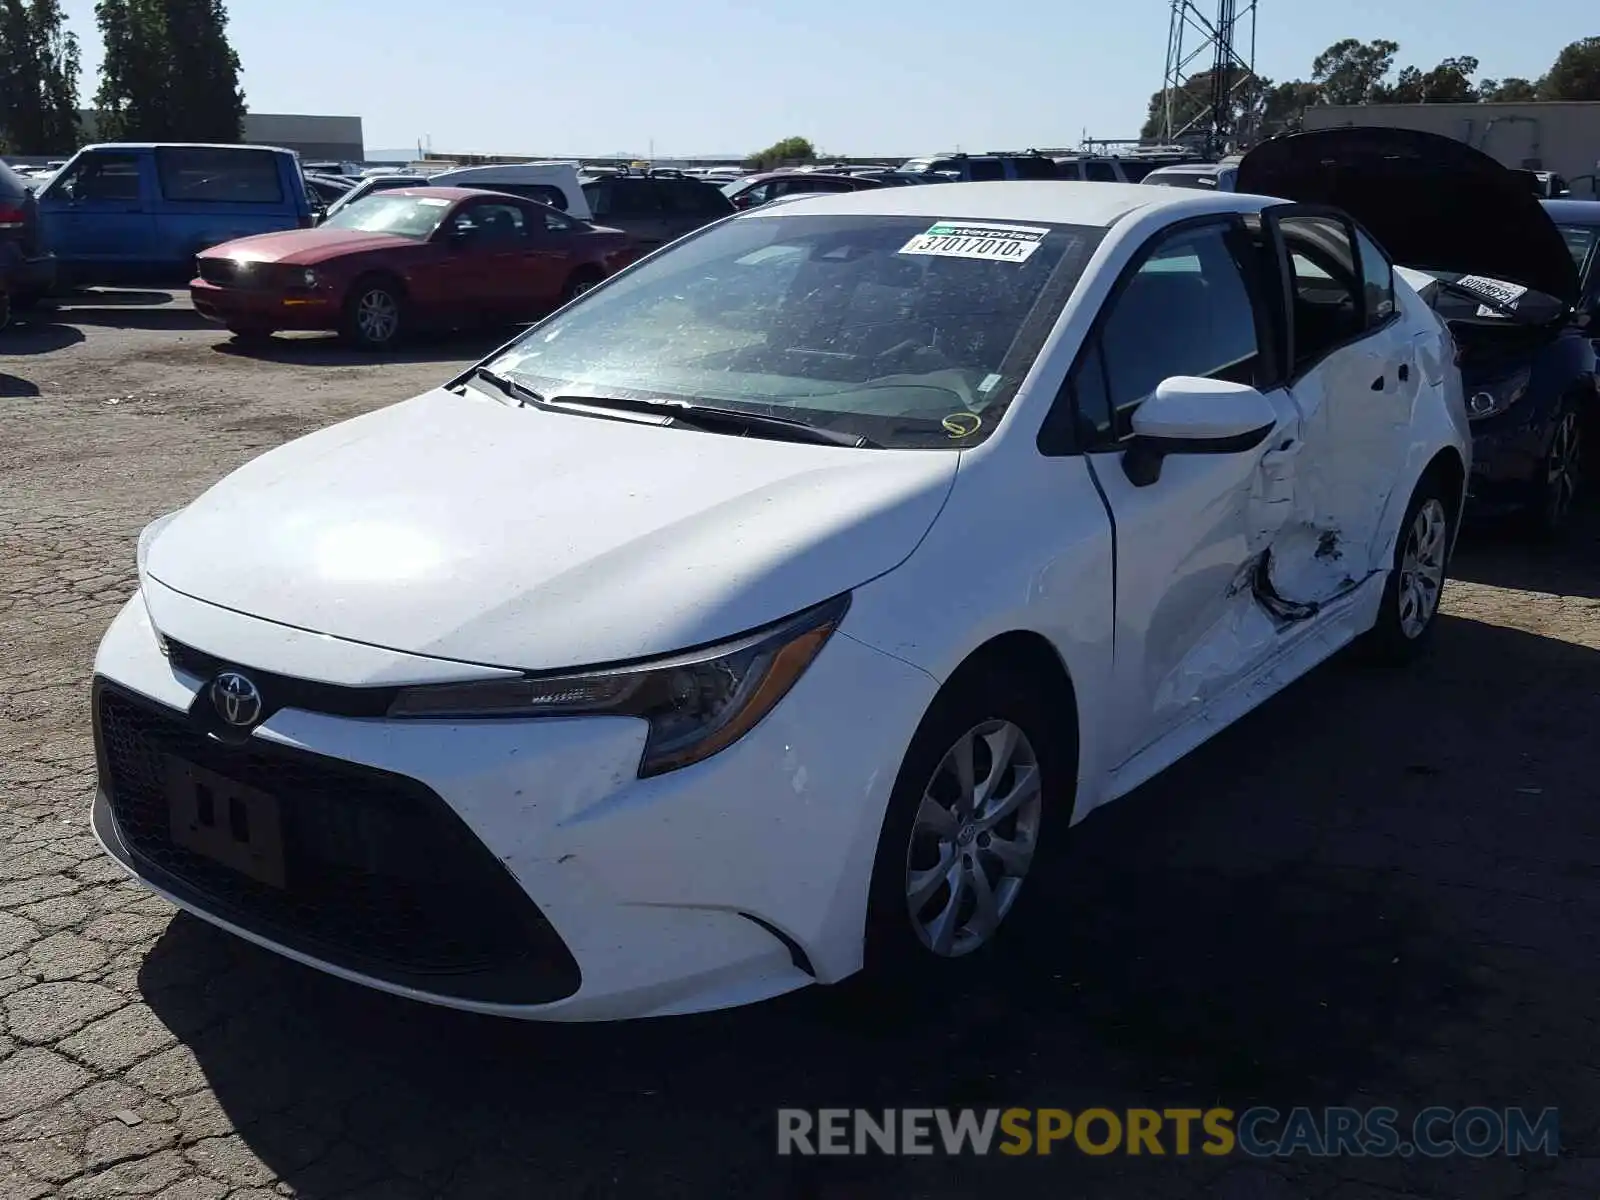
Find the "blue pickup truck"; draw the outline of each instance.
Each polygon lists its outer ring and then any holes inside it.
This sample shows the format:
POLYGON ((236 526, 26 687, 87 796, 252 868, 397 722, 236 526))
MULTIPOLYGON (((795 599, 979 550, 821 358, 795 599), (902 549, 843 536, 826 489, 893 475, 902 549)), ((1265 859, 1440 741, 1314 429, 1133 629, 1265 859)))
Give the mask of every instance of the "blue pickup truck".
POLYGON ((37 196, 42 239, 55 256, 61 287, 101 284, 184 284, 192 276, 194 256, 203 249, 247 235, 312 226, 317 205, 308 193, 298 157, 287 149, 254 146, 186 144, 101 144, 81 149, 37 196))

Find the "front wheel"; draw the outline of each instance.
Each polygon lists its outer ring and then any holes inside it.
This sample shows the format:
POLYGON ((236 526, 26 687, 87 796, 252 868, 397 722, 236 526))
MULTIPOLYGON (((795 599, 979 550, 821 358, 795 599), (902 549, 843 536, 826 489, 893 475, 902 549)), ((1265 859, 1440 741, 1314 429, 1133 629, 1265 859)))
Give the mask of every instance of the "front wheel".
POLYGON ((598 285, 602 280, 602 276, 592 270, 578 272, 569 281, 563 291, 559 303, 565 305, 598 285))
POLYGON ((1069 741, 1034 682, 997 664, 976 668, 952 682, 930 710, 909 748, 893 790, 880 836, 871 886, 865 952, 870 983, 891 988, 933 970, 950 971, 952 963, 986 949, 1019 902, 1028 876, 1039 868, 1046 835, 1058 846, 1070 822, 1075 785, 1069 741))
POLYGON ((378 280, 361 281, 354 287, 346 304, 342 331, 347 341, 363 349, 374 350, 387 349, 398 343, 402 335, 404 307, 401 295, 393 284, 378 280))
POLYGON ((1420 482, 1408 506, 1397 537, 1394 560, 1382 598, 1376 624, 1366 637, 1366 646, 1375 661, 1398 665, 1411 661, 1424 649, 1433 633, 1446 577, 1452 540, 1454 500, 1437 475, 1431 473, 1420 482))

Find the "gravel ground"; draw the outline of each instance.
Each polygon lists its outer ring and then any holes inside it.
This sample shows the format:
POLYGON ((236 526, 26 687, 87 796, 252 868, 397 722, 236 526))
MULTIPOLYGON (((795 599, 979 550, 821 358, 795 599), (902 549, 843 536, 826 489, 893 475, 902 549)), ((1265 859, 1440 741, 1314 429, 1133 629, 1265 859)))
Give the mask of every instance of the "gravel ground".
POLYGON ((539 1026, 466 1017, 366 992, 241 944, 140 890, 100 853, 86 827, 93 775, 86 686, 97 638, 131 587, 136 531, 267 446, 430 386, 493 343, 454 341, 374 365, 317 338, 282 340, 263 358, 240 354, 172 295, 106 293, 0 335, 0 1197, 233 1197, 968 1196, 990 1188, 1084 1199, 1214 1195, 1224 1200, 1514 1197, 1591 1200, 1600 1192, 1600 897, 1600 793, 1593 750, 1600 696, 1600 519, 1559 550, 1527 548, 1505 533, 1478 533, 1460 553, 1434 655, 1400 675, 1335 660, 1150 784, 1080 827, 1063 877, 1045 882, 1001 964, 885 1022, 866 1021, 834 998, 805 993, 742 1012, 622 1026, 539 1026), (1210 1106, 1215 1104, 1559 1107, 1562 1157, 1516 1160, 1095 1158, 778 1160, 773 1110, 780 1106, 1210 1106))

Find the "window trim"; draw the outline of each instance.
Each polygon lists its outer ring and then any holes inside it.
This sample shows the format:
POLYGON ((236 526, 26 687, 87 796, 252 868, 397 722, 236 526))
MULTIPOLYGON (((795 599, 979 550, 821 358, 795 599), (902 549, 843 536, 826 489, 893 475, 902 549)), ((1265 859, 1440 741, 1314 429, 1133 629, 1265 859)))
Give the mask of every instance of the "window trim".
MULTIPOLYGON (((1211 213, 1174 222, 1151 234, 1121 270, 1080 343, 1040 427, 1035 444, 1043 457, 1072 457, 1091 453, 1110 452, 1125 448, 1128 438, 1084 444, 1078 435, 1081 427, 1076 381, 1089 356, 1099 348, 1104 325, 1132 281, 1157 250, 1174 236, 1214 227, 1250 235, 1242 213, 1211 213)), ((1262 297, 1258 293, 1259 281, 1252 280, 1249 272, 1240 271, 1255 319, 1258 347, 1269 387, 1279 374, 1277 348, 1271 338, 1276 336, 1262 297)), ((1109 381, 1105 377, 1104 353, 1099 356, 1103 385, 1109 398, 1109 381)))
MULTIPOLYGON (((1284 320, 1284 385, 1291 387, 1320 366, 1332 355, 1365 339, 1388 325, 1388 321, 1376 326, 1366 325, 1367 310, 1364 283, 1365 279, 1354 234, 1357 223, 1343 210, 1323 205, 1283 204, 1263 210, 1261 214, 1263 228, 1274 251, 1280 280, 1281 303, 1284 320), (1294 274, 1290 264, 1288 248, 1281 229, 1282 220, 1313 217, 1336 221, 1345 227, 1361 287, 1357 298, 1362 324, 1358 332, 1324 348, 1317 358, 1302 366, 1295 363, 1293 305, 1294 274)), ((1367 232, 1367 237, 1382 251, 1382 245, 1367 232)), ((1399 318, 1399 305, 1397 300, 1392 320, 1399 318)))
POLYGON ((1380 241, 1356 219, 1347 215, 1347 221, 1356 236, 1353 241, 1361 267, 1363 286, 1362 300, 1364 317, 1368 322, 1365 326, 1368 333, 1377 332, 1400 318, 1400 305, 1395 286, 1395 263, 1380 241), (1390 314, 1380 321, 1371 324, 1371 314, 1366 311, 1366 268, 1360 252, 1359 242, 1355 239, 1365 239, 1377 252, 1387 265, 1389 273, 1389 289, 1392 305, 1390 314))

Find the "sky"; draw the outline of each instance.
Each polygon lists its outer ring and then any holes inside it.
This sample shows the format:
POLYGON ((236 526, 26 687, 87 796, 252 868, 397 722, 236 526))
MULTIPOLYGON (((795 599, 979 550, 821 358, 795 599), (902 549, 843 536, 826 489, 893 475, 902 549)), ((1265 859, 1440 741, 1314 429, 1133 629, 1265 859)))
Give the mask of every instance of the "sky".
MULTIPOLYGON (((596 5, 501 3, 494 0, 230 0, 230 37, 241 59, 247 104, 255 112, 360 115, 368 151, 428 144, 437 152, 593 155, 653 153, 658 158, 752 152, 791 134, 809 138, 822 153, 856 157, 1073 146, 1083 137, 1137 137, 1150 94, 1162 85, 1170 0, 991 0, 979 6, 955 0, 761 0, 744 6, 716 0, 610 0, 596 5)), ((1315 54, 1342 37, 1398 41, 1398 64, 1430 67, 1446 56, 1475 55, 1483 77, 1539 76, 1566 43, 1600 31, 1580 0, 1542 0, 1508 9, 1502 0, 1260 0, 1255 69, 1273 81, 1308 76, 1315 54)), ((91 0, 63 0, 69 23, 83 44, 83 92, 91 98, 101 53, 91 0)))

